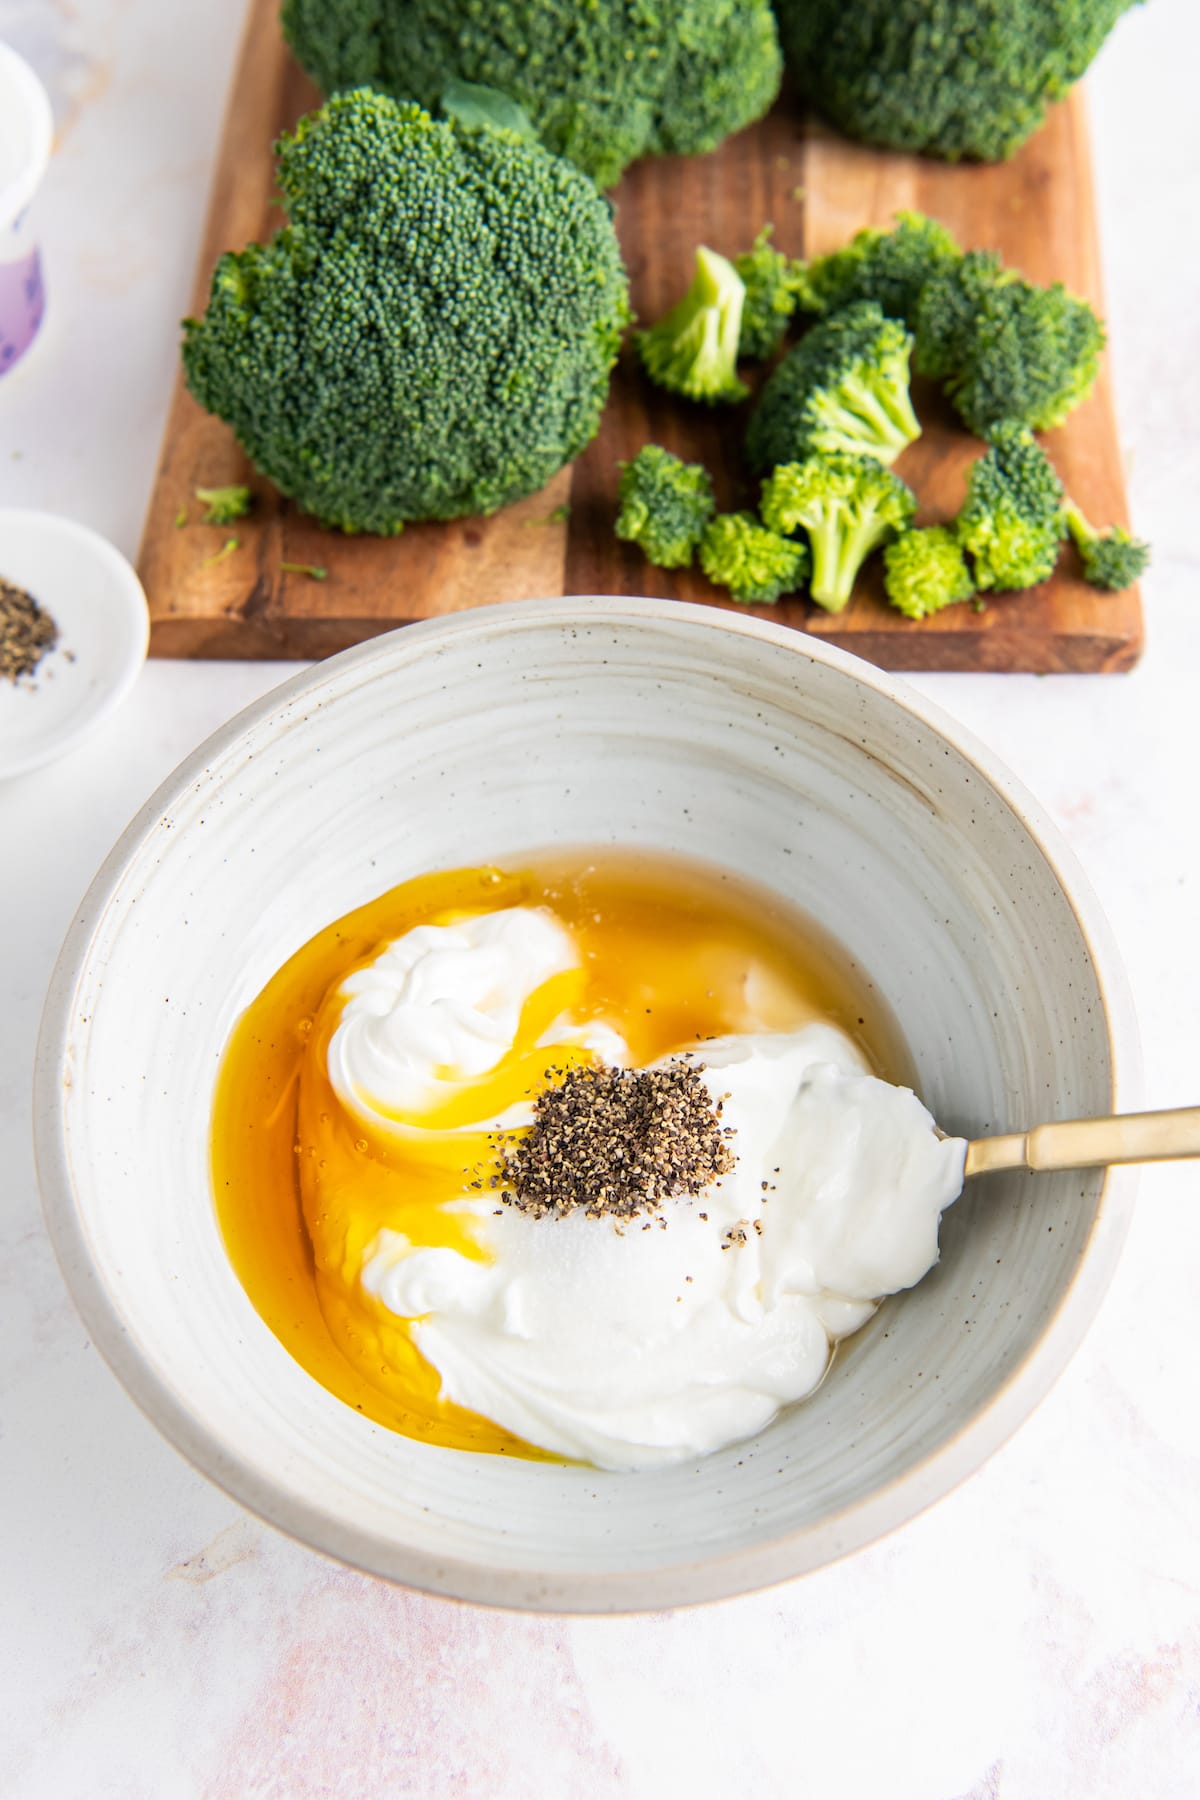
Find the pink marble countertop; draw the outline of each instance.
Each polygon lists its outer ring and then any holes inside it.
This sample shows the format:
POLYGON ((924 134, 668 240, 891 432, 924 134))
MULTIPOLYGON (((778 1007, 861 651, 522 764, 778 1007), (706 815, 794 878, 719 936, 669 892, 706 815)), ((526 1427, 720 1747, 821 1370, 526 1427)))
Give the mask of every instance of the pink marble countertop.
MULTIPOLYGON (((150 664, 125 707, 79 753, 0 789, 0 1170, 0 1522, 1 1790, 8 1800, 483 1796, 483 1800, 769 1796, 859 1800, 1189 1800, 1200 1792, 1200 1406, 1197 1377, 1200 1197, 1195 1167, 1150 1169, 1119 1277, 1083 1350, 1042 1409, 983 1471, 914 1524, 835 1568, 766 1594, 686 1613, 569 1622, 490 1614, 396 1590, 325 1562, 256 1522, 190 1469, 138 1414, 91 1348, 68 1300, 42 1228, 29 1141, 29 1070, 42 996, 66 923, 110 842, 157 782, 204 735, 286 672, 275 666, 150 664)), ((1104 902, 1127 960, 1144 1036, 1148 1101, 1165 1107, 1200 1100, 1196 919, 1200 896, 1200 555, 1194 541, 1200 478, 1200 243, 1191 225, 1200 170, 1200 18, 1185 0, 1158 0, 1121 29, 1091 79, 1115 375, 1137 527, 1155 543, 1146 659, 1129 678, 919 677, 916 681, 1009 761, 1063 828, 1104 902)), ((86 521, 134 553, 157 448, 243 0, 0 0, 0 36, 24 51, 52 88, 60 134, 40 216, 51 300, 44 342, 0 388, 0 504, 48 507, 86 521)))

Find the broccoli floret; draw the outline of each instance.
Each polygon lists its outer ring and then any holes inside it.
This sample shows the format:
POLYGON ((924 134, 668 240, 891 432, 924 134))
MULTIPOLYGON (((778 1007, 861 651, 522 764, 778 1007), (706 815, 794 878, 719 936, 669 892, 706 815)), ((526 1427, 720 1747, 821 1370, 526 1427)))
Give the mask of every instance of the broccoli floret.
POLYGON ((737 377, 736 368, 745 288, 731 262, 705 247, 697 249, 695 275, 686 296, 653 326, 634 334, 636 347, 648 374, 656 384, 689 398, 709 402, 735 402, 745 397, 747 390, 737 377))
POLYGON ((971 252, 939 272, 922 288, 915 311, 916 361, 919 371, 941 380, 947 394, 973 433, 985 437, 1000 421, 1015 420, 1037 431, 1055 428, 1092 391, 1105 341, 1105 329, 1087 302, 1069 293, 1060 283, 1042 288, 1003 266, 994 251, 971 252))
POLYGON ((798 295, 805 281, 805 266, 775 249, 770 243, 773 227, 768 224, 758 234, 751 249, 734 259, 734 267, 745 287, 738 355, 749 360, 763 360, 770 356, 782 339, 797 307, 798 295))
POLYGON ((700 563, 710 582, 728 589, 734 600, 743 603, 774 603, 781 595, 795 591, 803 584, 810 561, 804 545, 763 526, 752 513, 718 515, 708 526, 700 543, 700 563))
POLYGON ((921 620, 951 605, 973 598, 975 586, 955 530, 939 526, 904 532, 883 550, 886 595, 891 605, 908 618, 921 620))
POLYGON ((690 567, 695 550, 716 510, 710 478, 702 465, 688 464, 657 445, 646 445, 631 462, 622 464, 618 490, 620 508, 614 529, 618 538, 638 544, 650 562, 662 568, 690 567))
POLYGON ((651 7, 638 0, 526 0, 452 0, 283 0, 282 23, 293 50, 325 94, 364 84, 435 110, 452 81, 490 88, 510 97, 527 115, 545 146, 579 166, 602 187, 614 185, 627 163, 648 152, 694 153, 708 150, 767 111, 779 90, 781 57, 770 0, 664 0, 651 7))
POLYGON ((1000 160, 1010 155, 1042 120, 1047 102, 1060 98, 1086 69, 1115 22, 1134 0, 854 0, 775 0, 788 70, 804 95, 849 134, 876 143, 958 159, 1000 160))
POLYGON ((763 486, 761 510, 764 521, 775 531, 788 534, 803 527, 808 534, 813 560, 811 597, 828 611, 841 612, 850 599, 858 572, 869 553, 909 527, 916 510, 916 497, 902 481, 871 457, 834 453, 776 467, 763 486))
POLYGON ((779 464, 802 461, 815 452, 867 455, 888 465, 921 431, 909 398, 909 359, 912 340, 902 324, 885 318, 876 304, 863 302, 834 314, 814 327, 786 357, 765 384, 747 433, 746 455, 752 469, 763 474, 779 464))
POLYGON ((206 315, 186 322, 183 358, 188 385, 199 403, 228 422, 258 468, 321 523, 388 535, 408 521, 486 513, 539 489, 595 435, 628 311, 627 285, 608 205, 586 178, 560 158, 502 131, 462 132, 381 94, 361 89, 334 98, 279 142, 279 178, 291 223, 268 244, 225 255, 217 263, 206 315))
POLYGON ((212 488, 198 488, 194 490, 195 496, 206 508, 203 524, 223 525, 232 523, 248 514, 253 503, 253 498, 250 488, 244 485, 228 485, 212 488))
POLYGON ((1028 430, 1014 423, 996 427, 989 450, 971 468, 966 502, 956 524, 960 542, 970 556, 978 589, 1028 589, 1050 577, 1056 565, 1064 532, 1063 487, 1049 459, 1028 430))
POLYGON ((1151 552, 1148 543, 1135 537, 1124 527, 1116 526, 1103 530, 1093 527, 1075 503, 1069 500, 1065 507, 1065 521, 1080 558, 1085 579, 1091 585, 1113 592, 1122 591, 1137 582, 1149 566, 1151 552))
POLYGON ((874 301, 888 318, 903 320, 910 328, 914 327, 918 297, 925 283, 942 270, 955 264, 963 253, 945 226, 919 213, 902 211, 896 215, 896 223, 891 230, 861 229, 843 249, 810 261, 798 289, 801 310, 824 314, 861 301, 874 301))

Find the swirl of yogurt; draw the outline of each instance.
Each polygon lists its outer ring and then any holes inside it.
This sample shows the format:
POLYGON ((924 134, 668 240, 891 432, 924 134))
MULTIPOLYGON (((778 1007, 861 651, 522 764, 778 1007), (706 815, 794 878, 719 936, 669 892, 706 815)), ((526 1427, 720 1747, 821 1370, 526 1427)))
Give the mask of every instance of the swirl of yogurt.
MULTIPOLYGON (((329 1079, 342 1105, 367 1124, 386 1130, 429 1111, 467 1082, 491 1072, 512 1049, 526 1002, 547 981, 579 966, 579 954, 568 930, 545 909, 517 907, 463 918, 455 923, 418 925, 390 944, 372 963, 349 976, 341 987, 342 1012, 328 1049, 329 1079)), ((625 1048, 618 1034, 602 1024, 581 1025, 564 1018, 556 1022, 541 1040, 584 1045, 611 1060, 620 1060, 625 1048)), ((509 1126, 519 1119, 506 1113, 501 1121, 509 1126)))

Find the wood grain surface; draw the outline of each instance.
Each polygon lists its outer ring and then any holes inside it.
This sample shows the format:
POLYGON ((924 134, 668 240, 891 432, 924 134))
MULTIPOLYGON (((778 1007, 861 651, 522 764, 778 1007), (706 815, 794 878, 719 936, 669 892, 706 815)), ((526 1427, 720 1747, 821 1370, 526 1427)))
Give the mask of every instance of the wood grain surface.
MULTIPOLYGON (((410 527, 396 540, 344 536, 309 521, 253 471, 225 425, 203 413, 177 381, 143 536, 139 568, 151 604, 151 653, 170 657, 317 658, 403 623, 500 600, 556 594, 649 594, 728 605, 697 571, 659 571, 612 535, 618 462, 652 440, 710 467, 722 506, 755 501, 738 463, 746 409, 692 407, 653 388, 627 349, 622 355, 598 439, 542 492, 489 518, 410 527), (257 494, 253 515, 228 529, 200 525, 194 488, 243 481, 257 494), (284 563, 321 566, 326 580, 283 570, 284 563), (232 535, 239 545, 218 561, 211 560, 232 535)), ((770 219, 779 248, 804 257, 837 247, 864 224, 886 224, 898 208, 914 207, 946 222, 966 247, 990 246, 1036 281, 1061 280, 1103 309, 1084 97, 1077 90, 1011 162, 996 166, 953 166, 853 145, 805 116, 785 97, 768 118, 706 157, 647 159, 630 170, 613 197, 636 310, 646 320, 659 316, 687 284, 696 243, 736 255, 770 219)), ((748 610, 820 636, 890 669, 1116 671, 1131 667, 1143 644, 1139 594, 1106 595, 1084 585, 1069 547, 1053 580, 1024 594, 993 598, 982 613, 961 605, 925 622, 907 621, 883 603, 876 557, 846 612, 835 617, 800 599, 748 610)), ((319 99, 280 39, 275 0, 252 0, 225 125, 191 306, 203 309, 216 256, 277 228, 272 141, 319 99)), ((1093 397, 1045 441, 1070 492, 1097 522, 1127 522, 1123 475, 1107 372, 1093 397)), ((895 466, 921 498, 920 524, 949 519, 961 505, 966 470, 980 450, 935 391, 918 383, 913 394, 925 431, 895 466)))

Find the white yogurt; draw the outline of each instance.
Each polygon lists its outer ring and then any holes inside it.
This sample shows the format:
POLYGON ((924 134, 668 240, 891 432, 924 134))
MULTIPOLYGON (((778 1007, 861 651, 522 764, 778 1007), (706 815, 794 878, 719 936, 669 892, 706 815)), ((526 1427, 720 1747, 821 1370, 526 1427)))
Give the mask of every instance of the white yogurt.
POLYGON ((735 1133, 736 1167, 702 1196, 668 1203, 657 1218, 614 1223, 582 1216, 535 1220, 488 1197, 457 1200, 488 1260, 469 1259, 448 1248, 415 1248, 397 1231, 381 1230, 364 1257, 362 1287, 410 1324, 415 1343, 441 1376, 443 1395, 546 1450, 613 1469, 643 1469, 704 1454, 762 1429, 782 1406, 811 1392, 824 1374, 832 1341, 861 1327, 883 1295, 914 1284, 937 1259, 937 1220, 961 1190, 965 1144, 936 1137, 932 1118, 911 1092, 871 1077, 850 1040, 830 1026, 812 1025, 798 1032, 731 1037, 704 1045, 705 1081, 735 1133))
MULTIPOLYGON (((467 1083, 492 1071, 512 1047, 526 1002, 545 982, 578 966, 578 953, 569 932, 547 910, 513 908, 469 917, 449 925, 420 925, 393 942, 373 963, 350 976, 340 989, 345 1005, 329 1047, 327 1072, 342 1104, 368 1124, 386 1131, 447 1101, 467 1083)), ((607 1026, 579 1025, 566 1018, 557 1020, 543 1041, 581 1044, 614 1062, 624 1055, 623 1041, 607 1026)), ((508 1126, 520 1121, 506 1113, 502 1121, 508 1126)))

